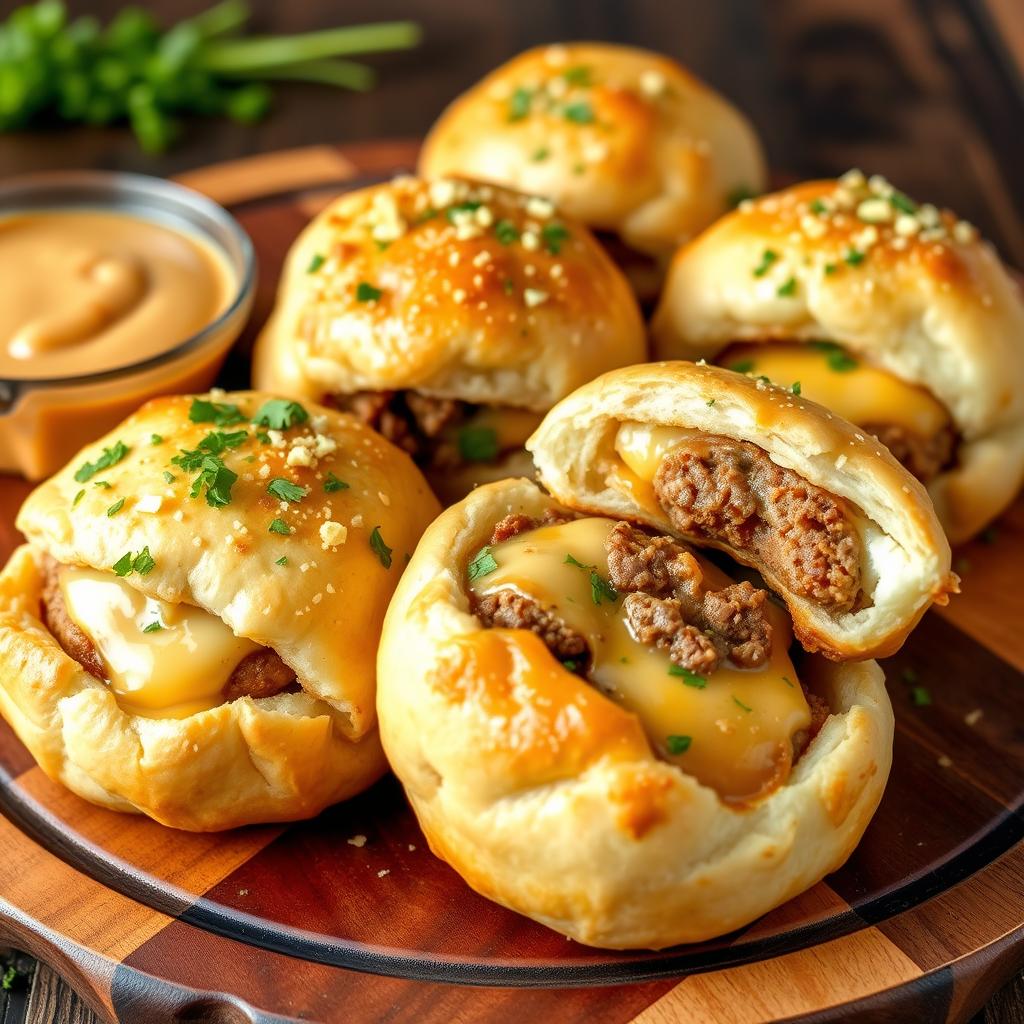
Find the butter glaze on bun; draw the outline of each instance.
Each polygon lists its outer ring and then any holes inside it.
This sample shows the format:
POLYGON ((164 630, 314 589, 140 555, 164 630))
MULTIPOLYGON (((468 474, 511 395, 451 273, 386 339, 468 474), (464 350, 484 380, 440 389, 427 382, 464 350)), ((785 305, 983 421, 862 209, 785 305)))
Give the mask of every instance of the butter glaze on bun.
POLYGON ((670 268, 662 298, 652 324, 655 356, 664 359, 717 359, 731 343, 832 342, 897 380, 924 389, 947 409, 957 438, 952 459, 927 484, 940 519, 952 543, 967 539, 1003 510, 1020 489, 1024 473, 1024 298, 992 247, 972 227, 949 212, 907 198, 882 179, 852 172, 837 180, 810 182, 746 203, 678 252, 670 268))
POLYGON ((575 392, 553 410, 528 442, 542 483, 556 499, 573 508, 638 521, 693 542, 722 549, 739 562, 755 567, 789 607, 796 635, 805 648, 843 659, 887 656, 897 650, 931 602, 943 603, 958 584, 950 569, 950 550, 925 489, 872 437, 818 405, 773 384, 712 366, 685 362, 663 362, 630 367, 604 375, 575 392), (698 506, 716 499, 715 487, 730 501, 725 514, 737 516, 739 533, 756 524, 778 497, 773 488, 784 488, 805 504, 791 521, 768 522, 769 544, 799 533, 805 515, 814 515, 817 543, 832 545, 850 565, 847 577, 829 572, 821 594, 794 586, 793 575, 813 577, 819 553, 796 550, 803 563, 795 574, 720 533, 684 529, 655 488, 677 445, 706 447, 709 439, 725 439, 728 451, 719 457, 714 449, 687 465, 685 479, 698 506), (764 474, 784 474, 784 479, 764 484, 767 494, 746 493, 746 480, 756 492, 753 471, 760 464, 764 474), (649 478, 638 477, 623 458, 631 443, 649 478), (830 605, 828 587, 853 582, 830 605))
MULTIPOLYGON (((560 507, 532 482, 508 480, 479 488, 432 523, 415 552, 388 611, 378 661, 378 709, 384 746, 432 848, 478 892, 585 944, 614 948, 657 948, 710 938, 734 930, 809 887, 847 860, 878 805, 890 767, 893 720, 881 670, 875 662, 837 664, 811 656, 801 665, 801 676, 827 704, 828 717, 792 768, 765 797, 740 807, 729 803, 679 765, 657 756, 639 718, 576 674, 576 666, 560 662, 536 634, 526 629, 486 628, 472 610, 467 573, 499 522, 510 516, 540 520, 560 507)), ((659 683, 700 699, 713 693, 714 678, 700 691, 660 671, 659 683)), ((695 747, 721 733, 714 729, 692 738, 695 747)))
POLYGON ((95 803, 119 810, 139 811, 173 827, 215 831, 247 823, 308 817, 370 785, 385 769, 374 709, 376 643, 386 607, 404 561, 439 506, 409 458, 347 415, 249 392, 154 399, 29 495, 17 519, 29 542, 15 552, 0 578, 0 710, 48 774, 95 803), (158 643, 150 677, 134 668, 133 657, 158 643), (241 652, 253 655, 248 676, 237 667, 219 689, 241 652), (222 661, 210 660, 210 642, 225 646, 222 661), (135 681, 115 693, 114 677, 135 681))
POLYGON ((613 233, 632 249, 662 259, 726 211, 737 193, 755 194, 766 187, 765 165, 759 142, 749 122, 728 102, 673 61, 650 51, 606 44, 579 42, 531 49, 498 68, 447 107, 428 135, 420 157, 419 172, 428 177, 458 175, 490 181, 552 198, 565 212, 596 229, 613 233))

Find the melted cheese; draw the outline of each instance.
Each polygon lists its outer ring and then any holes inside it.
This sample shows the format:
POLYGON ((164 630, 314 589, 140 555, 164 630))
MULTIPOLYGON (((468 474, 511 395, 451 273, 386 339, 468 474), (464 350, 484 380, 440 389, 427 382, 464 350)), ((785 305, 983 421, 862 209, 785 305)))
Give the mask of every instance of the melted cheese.
POLYGON ((67 566, 60 569, 60 585, 68 614, 93 643, 106 668, 110 685, 124 711, 146 717, 179 719, 223 703, 222 690, 238 662, 261 646, 252 641, 235 636, 222 620, 200 608, 148 598, 111 573, 67 566), (146 633, 144 628, 158 622, 162 628, 146 633))
MULTIPOLYGON (((613 701, 636 713, 658 753, 731 801, 749 800, 783 782, 791 768, 793 734, 809 725, 810 713, 787 652, 792 638, 787 614, 773 604, 767 607, 774 633, 770 661, 758 670, 742 670, 725 664, 707 678, 703 687, 688 685, 684 677, 671 675, 668 655, 635 640, 622 610, 622 598, 595 603, 590 571, 567 562, 567 554, 607 578, 606 539, 615 521, 602 518, 591 518, 535 529, 490 548, 498 568, 470 585, 479 597, 509 587, 549 607, 570 627, 586 637, 592 656, 587 678, 613 701), (669 736, 689 736, 689 749, 676 755, 669 751, 669 736)), ((698 558, 709 586, 717 589, 732 582, 711 563, 698 558)))
POLYGON ((483 429, 495 431, 498 452, 505 452, 522 447, 544 418, 544 414, 528 410, 509 407, 483 406, 474 413, 460 428, 483 429))
POLYGON ((827 407, 853 423, 861 425, 894 424, 925 438, 930 438, 950 422, 949 412, 927 390, 905 382, 856 356, 856 367, 839 371, 831 368, 828 360, 836 354, 806 344, 765 343, 732 346, 722 364, 728 367, 741 362, 752 365, 745 372, 769 377, 775 383, 787 388, 799 380, 801 395, 827 407))

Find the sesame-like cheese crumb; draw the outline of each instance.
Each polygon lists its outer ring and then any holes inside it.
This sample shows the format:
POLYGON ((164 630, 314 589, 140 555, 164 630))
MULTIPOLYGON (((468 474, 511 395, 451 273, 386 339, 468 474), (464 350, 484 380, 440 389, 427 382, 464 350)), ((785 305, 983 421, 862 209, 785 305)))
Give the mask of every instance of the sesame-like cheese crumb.
POLYGON ((367 841, 367 836, 360 834, 347 838, 347 843, 358 848, 364 847, 367 841))
POLYGON ((377 878, 382 878, 390 873, 390 869, 382 869, 377 872, 377 878))
POLYGON ((292 466, 311 467, 314 463, 314 457, 308 448, 300 446, 293 446, 289 451, 286 460, 287 465, 292 466))
POLYGON ((136 500, 135 507, 137 511, 147 513, 155 513, 159 511, 162 505, 163 499, 160 495, 150 494, 146 494, 141 496, 136 500))
POLYGON ((549 294, 543 290, 531 288, 526 288, 524 291, 524 300, 528 308, 533 308, 542 304, 549 298, 549 294))
POLYGON ((319 532, 321 540, 325 546, 333 547, 345 543, 347 536, 347 529, 344 525, 332 520, 323 523, 320 527, 319 532))

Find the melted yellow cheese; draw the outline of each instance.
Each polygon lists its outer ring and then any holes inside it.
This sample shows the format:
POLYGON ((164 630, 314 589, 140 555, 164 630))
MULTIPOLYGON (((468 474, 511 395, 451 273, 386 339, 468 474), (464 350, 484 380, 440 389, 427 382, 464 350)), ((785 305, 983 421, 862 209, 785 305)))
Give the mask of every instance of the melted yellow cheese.
MULTIPOLYGON (((615 521, 602 518, 588 518, 529 531, 490 548, 498 568, 470 585, 479 597, 508 587, 536 600, 585 637, 592 655, 587 677, 602 692, 637 715, 657 752, 729 800, 746 801, 785 780, 791 765, 793 734, 809 725, 810 713, 788 653, 792 633, 787 614, 773 604, 766 606, 773 629, 772 654, 767 664, 758 670, 743 670, 724 664, 707 678, 672 675, 668 655, 634 639, 622 609, 623 597, 611 600, 594 591, 590 570, 567 562, 568 555, 608 579, 605 543, 615 521), (690 737, 685 753, 672 754, 669 737, 690 737)), ((722 572, 697 556, 709 586, 717 590, 731 582, 722 572)))
POLYGON ((848 355, 857 365, 842 362, 842 350, 827 351, 810 344, 764 343, 733 346, 721 361, 727 368, 741 363, 747 373, 765 376, 778 385, 788 387, 799 381, 801 395, 827 407, 851 422, 859 425, 894 424, 925 438, 931 437, 950 422, 950 417, 944 406, 926 390, 906 382, 856 356, 848 355), (844 369, 838 370, 829 365, 838 356, 844 369))
POLYGON ((111 573, 67 566, 60 569, 60 586, 68 614, 93 643, 106 668, 110 685, 124 711, 153 718, 181 718, 223 703, 222 690, 238 662, 261 646, 252 641, 235 636, 222 620, 200 608, 184 604, 173 604, 145 596, 111 573), (160 629, 143 632, 154 623, 160 623, 160 629))

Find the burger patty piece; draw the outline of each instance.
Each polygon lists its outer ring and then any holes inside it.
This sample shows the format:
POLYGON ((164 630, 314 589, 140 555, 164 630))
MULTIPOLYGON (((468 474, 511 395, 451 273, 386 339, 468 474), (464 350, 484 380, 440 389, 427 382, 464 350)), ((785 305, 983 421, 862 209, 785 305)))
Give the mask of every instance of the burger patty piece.
MULTIPOLYGON (((42 595, 42 618, 48 629, 65 652, 95 678, 102 681, 108 681, 106 668, 93 642, 71 617, 67 609, 60 586, 59 576, 60 564, 52 558, 45 559, 42 595)), ((273 649, 265 648, 248 655, 240 661, 233 671, 222 691, 226 700, 233 700, 243 696, 258 697, 271 696, 284 690, 297 680, 294 671, 287 667, 273 649)))
POLYGON ((735 550, 748 552, 793 591, 837 613, 854 609, 860 596, 860 541, 847 503, 772 462, 765 451, 752 443, 716 436, 692 440, 666 455, 654 477, 654 492, 673 525, 683 534, 726 543, 735 550))
POLYGON ((579 633, 568 627, 554 611, 544 608, 540 602, 510 589, 502 589, 479 598, 474 598, 473 612, 487 627, 496 626, 512 629, 526 629, 535 633, 559 660, 583 658, 589 654, 585 638, 579 633))
POLYGON ((908 471, 923 483, 927 484, 943 469, 952 463, 957 441, 955 430, 948 424, 931 436, 926 438, 898 424, 864 424, 862 428, 879 439, 908 471))
POLYGON ((669 651, 671 661, 693 672, 710 675, 725 658, 744 668, 758 667, 767 661, 771 654, 772 629, 765 612, 766 591, 754 588, 749 582, 733 583, 717 591, 705 588, 704 575, 695 557, 670 537, 654 536, 623 521, 614 526, 606 543, 610 581, 618 592, 628 594, 623 607, 634 635, 639 642, 669 651))
POLYGON ((431 463, 435 452, 435 443, 446 428, 467 418, 473 406, 457 400, 428 396, 412 390, 394 391, 365 391, 348 394, 335 394, 327 397, 324 402, 344 412, 349 412, 421 463, 431 463))

